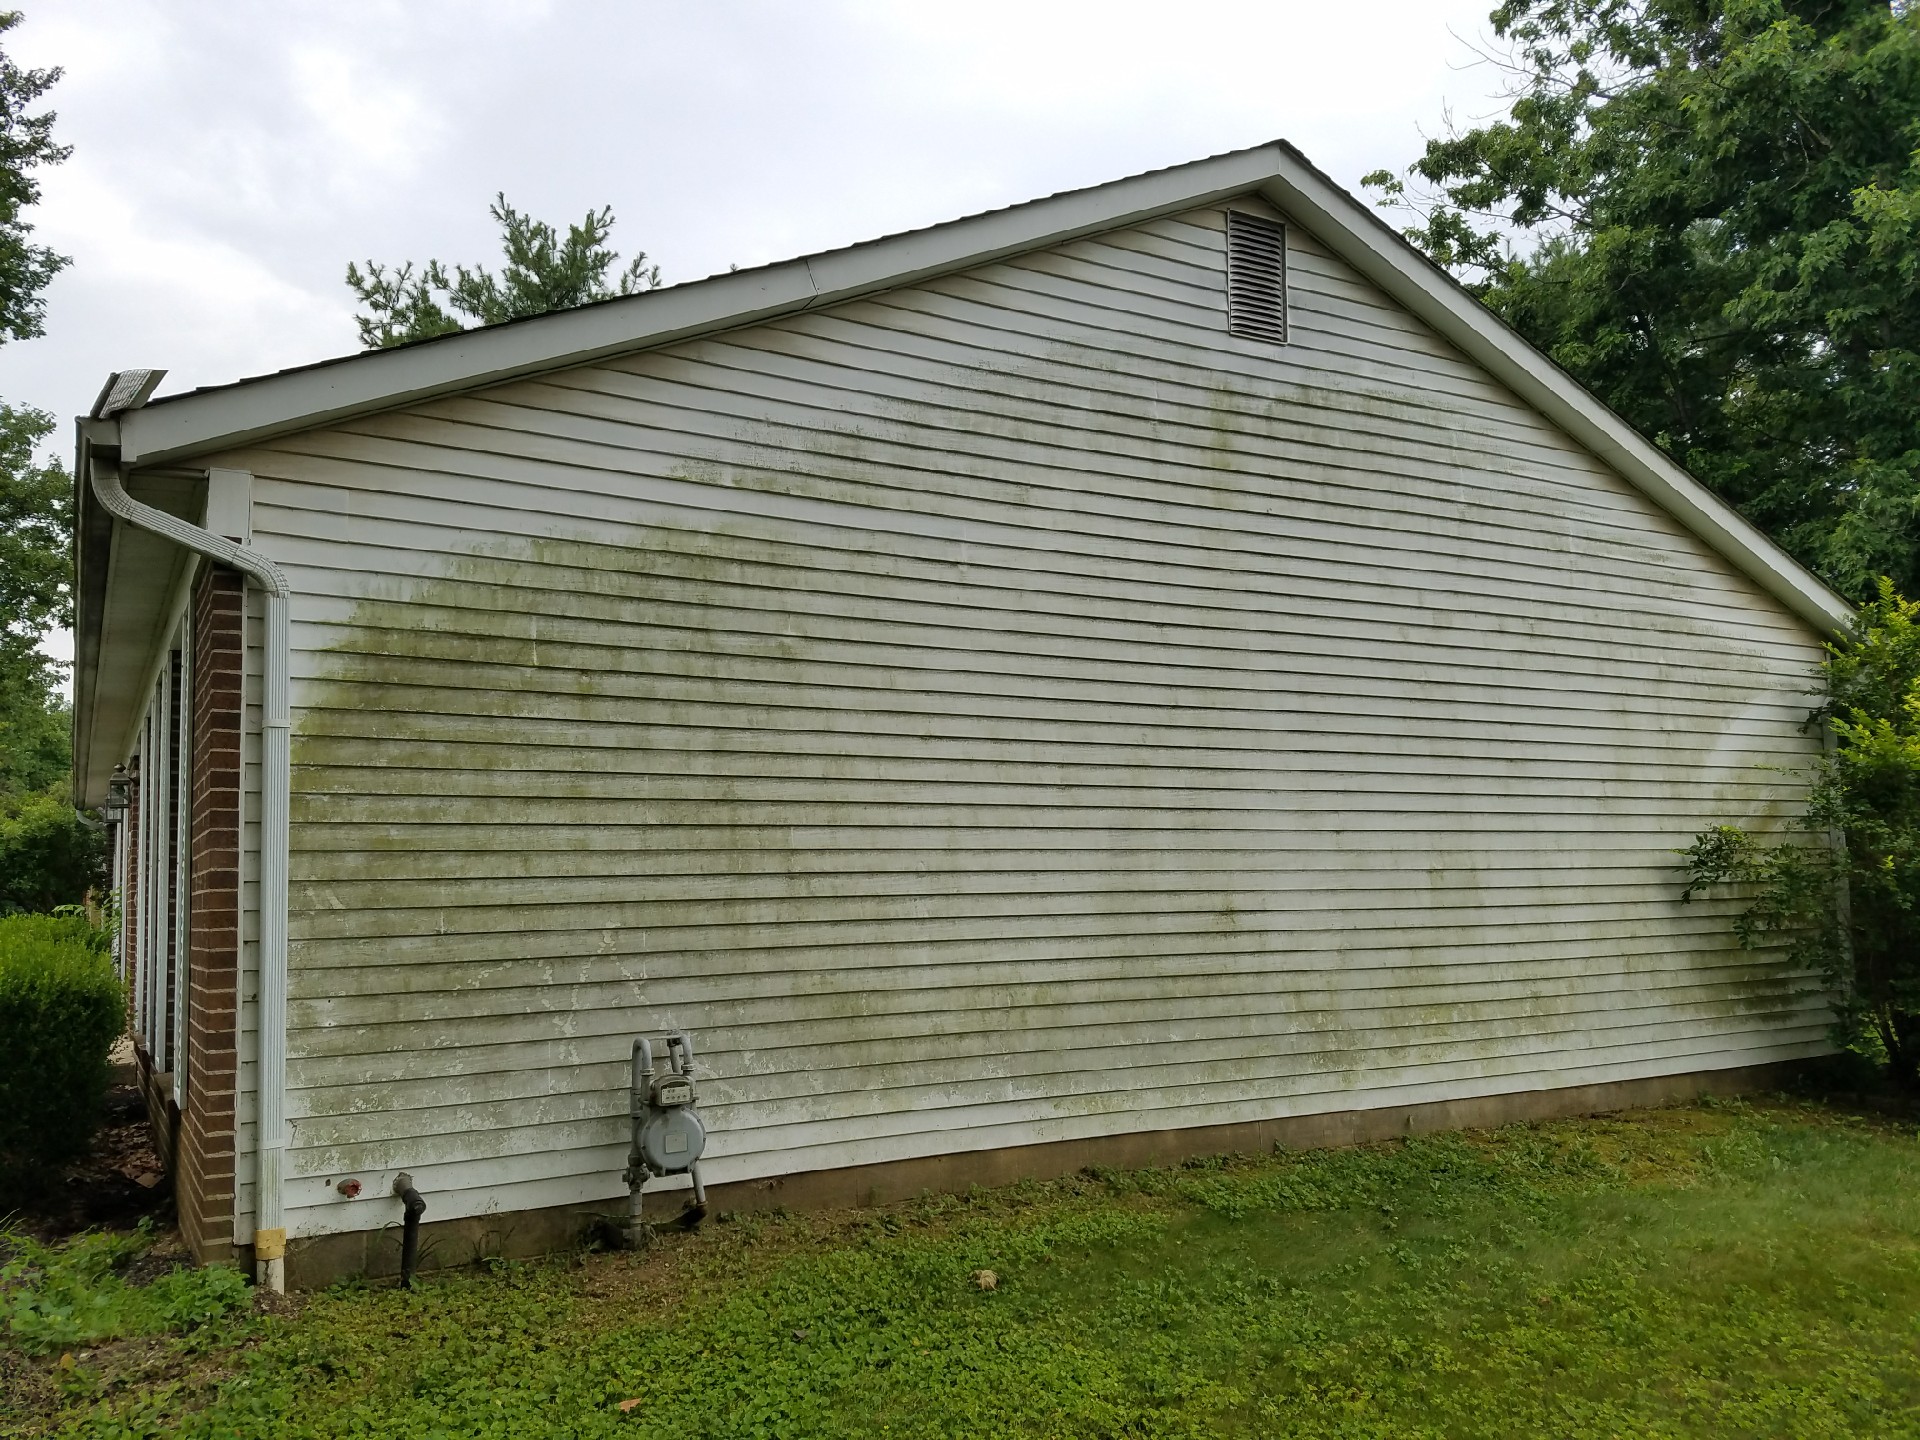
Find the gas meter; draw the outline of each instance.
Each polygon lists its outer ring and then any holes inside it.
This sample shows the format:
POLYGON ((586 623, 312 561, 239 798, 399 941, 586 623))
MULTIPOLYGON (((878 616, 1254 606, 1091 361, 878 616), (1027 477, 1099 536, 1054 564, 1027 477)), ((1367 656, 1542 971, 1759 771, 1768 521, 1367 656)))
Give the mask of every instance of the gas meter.
POLYGON ((687 1217, 696 1221, 704 1213, 705 1194, 698 1167, 707 1134, 697 1111, 691 1038, 681 1031, 666 1037, 667 1068, 656 1074, 652 1042, 644 1036, 633 1041, 630 1092, 632 1138, 625 1179, 629 1189, 628 1244, 637 1246, 642 1239, 641 1194, 648 1177, 687 1173, 692 1181, 695 1202, 687 1217))

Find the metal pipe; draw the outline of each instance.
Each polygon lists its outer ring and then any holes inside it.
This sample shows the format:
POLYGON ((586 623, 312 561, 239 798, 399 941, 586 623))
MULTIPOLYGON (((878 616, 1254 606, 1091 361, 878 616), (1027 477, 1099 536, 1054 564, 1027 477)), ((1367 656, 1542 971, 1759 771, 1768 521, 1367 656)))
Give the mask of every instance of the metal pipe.
POLYGON ((133 499, 125 491, 118 465, 89 453, 87 468, 93 492, 109 515, 246 574, 264 594, 266 630, 264 661, 260 849, 257 1120, 254 1252, 257 1284, 276 1292, 284 1290, 283 1164, 285 1143, 287 938, 290 781, 290 663, 289 586, 276 563, 255 551, 133 499))
MULTIPOLYGON (((694 1046, 690 1035, 681 1030, 668 1037, 669 1052, 677 1051, 676 1061, 681 1072, 691 1078, 694 1062, 694 1046)), ((689 1224, 697 1224, 704 1218, 706 1207, 706 1195, 697 1160, 687 1167, 694 1194, 694 1205, 682 1219, 689 1224)))
POLYGON ((403 1288, 412 1288, 418 1256, 419 1224, 426 1207, 424 1199, 414 1187, 411 1175, 403 1172, 396 1176, 392 1192, 401 1199, 403 1206, 403 1226, 400 1271, 400 1282, 403 1288))
POLYGON ((623 1248, 635 1250, 642 1248, 646 1234, 643 1212, 643 1195, 646 1173, 636 1158, 630 1157, 626 1178, 628 1186, 628 1204, 622 1239, 623 1248))
POLYGON ((635 1037, 630 1054, 630 1146, 627 1168, 623 1177, 628 1187, 628 1208, 621 1243, 630 1250, 642 1248, 646 1234, 643 1216, 643 1191, 648 1175, 641 1146, 641 1128, 647 1112, 654 1067, 651 1043, 646 1037, 635 1037))

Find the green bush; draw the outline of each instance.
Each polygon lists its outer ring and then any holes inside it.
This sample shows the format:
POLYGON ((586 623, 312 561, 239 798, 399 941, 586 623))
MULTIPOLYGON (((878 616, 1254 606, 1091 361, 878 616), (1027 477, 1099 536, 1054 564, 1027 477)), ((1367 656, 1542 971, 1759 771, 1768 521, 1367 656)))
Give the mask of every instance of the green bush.
POLYGON ((86 1152, 102 1111, 112 1045, 123 1029, 126 996, 108 957, 105 937, 79 917, 25 915, 0 918, 0 1158, 30 1165, 50 1165, 86 1152))
POLYGON ((1804 808, 1781 836, 1763 836, 1726 824, 1701 833, 1685 854, 1692 874, 1685 895, 1728 885, 1743 888, 1748 907, 1735 919, 1734 932, 1744 947, 1782 942, 1793 965, 1822 973, 1833 996, 1840 1043, 1884 1062, 1895 1085, 1920 1094, 1920 602, 1903 599, 1884 578, 1876 599, 1860 607, 1843 644, 1832 647, 1822 669, 1828 699, 1816 715, 1830 727, 1833 744, 1812 768, 1804 808))
POLYGON ((106 843, 104 833, 87 826, 76 815, 62 780, 45 790, 0 796, 0 915, 18 911, 39 912, 83 901, 89 891, 105 882, 106 843))

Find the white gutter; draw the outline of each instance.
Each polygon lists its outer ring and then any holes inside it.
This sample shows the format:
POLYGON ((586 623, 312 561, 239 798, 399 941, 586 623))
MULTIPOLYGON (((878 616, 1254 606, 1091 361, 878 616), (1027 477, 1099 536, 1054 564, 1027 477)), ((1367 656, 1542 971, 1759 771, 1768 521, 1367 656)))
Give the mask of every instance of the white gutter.
POLYGON ((108 514, 247 575, 266 597, 260 858, 256 1177, 254 1249, 257 1283, 275 1292, 284 1291, 283 1162, 285 1143, 287 937, 290 782, 289 588, 282 570, 266 556, 134 499, 124 489, 119 463, 93 455, 89 446, 88 471, 93 493, 108 514))

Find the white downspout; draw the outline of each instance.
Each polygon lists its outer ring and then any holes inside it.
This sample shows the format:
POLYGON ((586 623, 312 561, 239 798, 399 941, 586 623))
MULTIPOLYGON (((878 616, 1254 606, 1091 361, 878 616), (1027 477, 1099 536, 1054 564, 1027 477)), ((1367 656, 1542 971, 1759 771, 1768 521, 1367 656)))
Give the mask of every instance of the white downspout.
POLYGON ((260 855, 257 1131, 254 1251, 257 1283, 275 1292, 284 1291, 283 1159, 285 1146, 285 1104, 288 875, 290 784, 290 641, 287 581, 276 563, 256 552, 134 499, 124 490, 118 464, 89 456, 91 490, 109 515, 246 574, 265 595, 266 614, 260 855))

